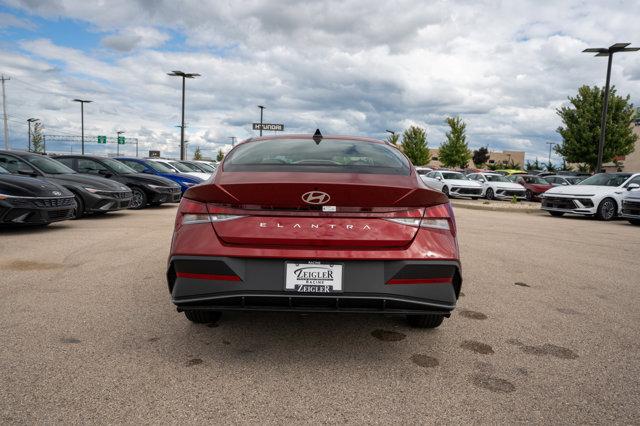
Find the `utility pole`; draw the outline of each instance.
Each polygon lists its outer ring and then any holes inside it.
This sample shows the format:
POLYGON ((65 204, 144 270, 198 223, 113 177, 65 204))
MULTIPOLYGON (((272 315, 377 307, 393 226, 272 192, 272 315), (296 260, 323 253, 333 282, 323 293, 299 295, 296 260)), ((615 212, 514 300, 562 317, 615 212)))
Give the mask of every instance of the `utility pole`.
POLYGON ((182 105, 181 112, 182 110, 181 127, 180 160, 185 160, 185 142, 184 138, 185 120, 185 88, 186 84, 185 82, 187 78, 193 79, 194 78, 200 76, 200 74, 194 73, 187 73, 180 71, 172 71, 171 73, 167 73, 167 75, 181 77, 182 79, 182 105))
POLYGON ((262 133, 263 117, 263 112, 265 108, 264 106, 260 105, 257 106, 260 108, 260 134, 259 132, 260 137, 262 137, 262 133))
POLYGON ((32 138, 31 125, 32 122, 38 121, 38 119, 34 118, 29 118, 28 120, 27 118, 28 126, 28 152, 31 152, 31 142, 32 138))
POLYGON ((597 163, 595 172, 600 173, 602 168, 604 147, 606 131, 606 122, 608 109, 609 91, 613 54, 620 52, 635 52, 640 50, 640 48, 634 47, 628 47, 631 43, 616 43, 607 48, 588 48, 582 51, 585 53, 596 53, 595 57, 608 57, 607 73, 601 120, 600 132, 600 136, 598 148, 597 163))
POLYGON ((86 103, 90 103, 93 101, 89 100, 74 99, 73 101, 78 102, 81 104, 81 154, 84 155, 84 104, 86 103))
POLYGON ((548 164, 551 164, 551 157, 552 147, 557 144, 553 142, 547 142, 547 143, 549 146, 549 151, 548 164))
POLYGON ((4 129, 4 141, 5 151, 10 149, 8 129, 8 120, 6 102, 5 85, 5 81, 11 80, 3 75, 0 78, 2 85, 2 95, 3 107, 4 129))
POLYGON ((228 137, 230 138, 232 143, 232 147, 235 146, 236 141, 236 137, 234 136, 230 136, 232 137, 228 137))
POLYGON ((138 139, 136 136, 136 158, 138 158, 138 139))

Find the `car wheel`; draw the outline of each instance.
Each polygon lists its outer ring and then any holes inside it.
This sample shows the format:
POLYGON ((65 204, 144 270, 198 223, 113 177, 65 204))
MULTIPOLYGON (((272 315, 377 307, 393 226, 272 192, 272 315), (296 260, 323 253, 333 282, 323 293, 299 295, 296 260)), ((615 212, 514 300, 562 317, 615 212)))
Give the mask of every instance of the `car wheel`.
POLYGON ((602 200, 598 207, 596 215, 597 218, 604 221, 608 221, 614 219, 616 215, 617 204, 613 199, 609 198, 604 198, 606 199, 602 200))
POLYGON ((426 314, 424 315, 407 315, 407 320, 408 324, 412 327, 419 328, 436 328, 441 325, 444 319, 444 315, 430 314, 426 314))
POLYGON ((480 197, 471 197, 472 200, 476 200, 480 197))
POLYGON ((629 223, 633 224, 634 225, 640 226, 640 219, 629 219, 629 223))
POLYGON ((200 310, 188 310, 184 312, 187 319, 192 322, 202 324, 216 323, 221 317, 222 313, 218 311, 200 310))
POLYGON ((525 195, 527 201, 533 201, 533 194, 531 190, 526 190, 525 195))
POLYGON ((79 195, 75 194, 74 193, 74 197, 77 205, 75 211, 74 209, 74 214, 73 218, 75 219, 79 219, 83 217, 84 215, 84 204, 81 197, 79 195))
POLYGON ((486 191, 485 197, 489 200, 493 200, 495 197, 494 192, 492 188, 488 188, 486 191))
POLYGON ((449 196, 449 190, 447 186, 445 186, 442 188, 442 192, 447 196, 449 196))
POLYGON ((129 209, 141 209, 146 207, 147 202, 147 198, 145 192, 139 188, 135 187, 132 190, 132 197, 129 209))
POLYGON ((555 217, 560 217, 564 215, 566 213, 562 212, 554 211, 549 211, 549 214, 555 217))

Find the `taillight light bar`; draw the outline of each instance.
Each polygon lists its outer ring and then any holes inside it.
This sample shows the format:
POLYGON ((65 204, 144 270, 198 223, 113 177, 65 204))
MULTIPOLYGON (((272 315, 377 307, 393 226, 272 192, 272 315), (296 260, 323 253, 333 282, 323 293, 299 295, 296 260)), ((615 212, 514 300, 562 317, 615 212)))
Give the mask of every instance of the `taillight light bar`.
POLYGON ((407 215, 405 217, 385 218, 385 220, 409 226, 420 228, 424 228, 448 230, 455 234, 455 224, 452 210, 449 204, 443 204, 426 208, 423 214, 422 209, 411 210, 404 213, 407 215))
POLYGON ((179 205, 177 220, 176 218, 177 225, 186 225, 208 223, 214 223, 246 217, 242 215, 230 214, 223 213, 218 207, 209 206, 205 203, 194 201, 183 197, 179 205))

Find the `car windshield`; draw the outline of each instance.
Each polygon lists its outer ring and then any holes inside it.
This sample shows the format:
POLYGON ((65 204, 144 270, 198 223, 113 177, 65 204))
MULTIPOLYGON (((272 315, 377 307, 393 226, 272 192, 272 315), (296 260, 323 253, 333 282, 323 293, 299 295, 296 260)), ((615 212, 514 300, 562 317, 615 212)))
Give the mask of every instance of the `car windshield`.
POLYGON ((176 161, 171 161, 173 162, 169 162, 170 166, 174 167, 176 169, 181 172, 186 173, 192 172, 195 171, 186 165, 176 161))
POLYGON ((194 172, 202 172, 203 170, 203 169, 199 167, 200 166, 193 163, 185 162, 180 162, 179 164, 189 169, 189 171, 194 172))
POLYGON ((5 169, 1 167, 0 168, 0 174, 10 174, 10 172, 5 169))
POLYGON ((579 183, 583 181, 586 178, 584 177, 566 177, 565 179, 570 183, 574 185, 579 183))
POLYGON ((526 176, 528 177, 523 177, 524 181, 530 184, 537 184, 548 185, 549 183, 545 180, 537 176, 526 176))
POLYGON ((311 139, 272 139, 242 143, 229 153, 224 163, 225 170, 230 171, 266 172, 279 171, 333 173, 355 173, 401 175, 410 175, 410 165, 408 161, 397 149, 381 143, 344 139, 332 139, 326 138, 317 143, 311 139))
POLYGON ((123 163, 119 161, 112 159, 108 158, 106 159, 102 159, 102 162, 108 167, 118 174, 133 174, 137 173, 136 171, 123 163))
POLYGON ((483 176, 485 177, 487 181, 494 182, 511 182, 503 176, 502 175, 494 174, 487 174, 483 176))
POLYGON ((457 172, 441 172, 443 176, 444 179, 450 179, 467 180, 467 178, 464 174, 457 172))
POLYGON ((633 174, 627 173, 619 173, 613 174, 605 173, 601 173, 590 177, 580 182, 581 185, 588 185, 607 186, 616 187, 622 185, 633 174))
POLYGON ((154 170, 161 173, 175 173, 175 170, 168 166, 163 163, 155 161, 146 161, 145 164, 152 168, 154 170))
POLYGON ((192 164, 197 167, 204 172, 209 173, 213 173, 215 170, 215 168, 205 163, 195 163, 197 164, 192 164))
POLYGON ((41 155, 32 155, 25 157, 25 161, 26 160, 38 169, 47 174, 75 174, 76 172, 62 163, 45 156, 41 155))

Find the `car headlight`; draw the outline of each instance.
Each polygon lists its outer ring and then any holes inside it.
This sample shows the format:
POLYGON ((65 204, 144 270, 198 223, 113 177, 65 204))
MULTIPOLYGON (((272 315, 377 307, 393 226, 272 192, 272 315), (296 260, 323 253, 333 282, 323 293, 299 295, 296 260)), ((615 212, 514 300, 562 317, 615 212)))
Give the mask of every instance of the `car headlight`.
POLYGON ((9 195, 4 194, 0 193, 0 200, 5 200, 3 199, 11 198, 11 196, 9 195))
POLYGON ((101 190, 90 187, 83 187, 85 190, 91 193, 99 193, 101 190))
POLYGON ((184 185, 190 187, 196 184, 192 182, 183 182, 184 185))
POLYGON ((168 188, 167 186, 161 185, 148 184, 148 187, 155 190, 160 190, 168 188))

